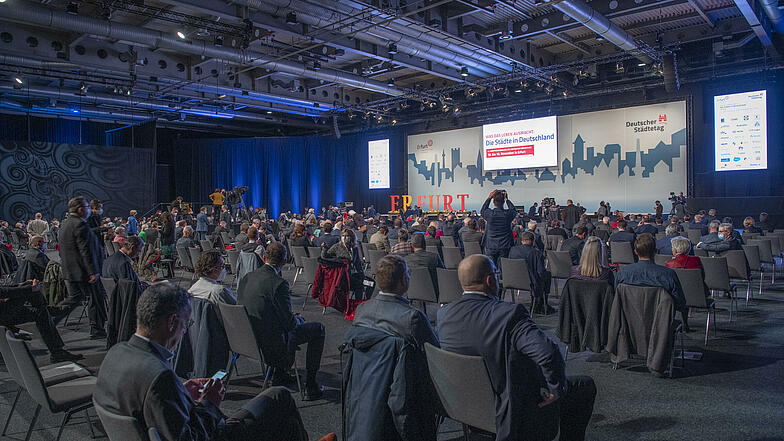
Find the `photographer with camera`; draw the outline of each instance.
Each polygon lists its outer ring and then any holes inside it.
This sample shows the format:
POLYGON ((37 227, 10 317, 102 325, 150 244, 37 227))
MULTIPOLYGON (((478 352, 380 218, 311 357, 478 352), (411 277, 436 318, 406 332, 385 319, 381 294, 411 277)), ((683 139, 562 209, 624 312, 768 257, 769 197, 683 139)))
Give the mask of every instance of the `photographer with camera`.
POLYGON ((509 251, 514 244, 512 228, 512 222, 517 214, 516 208, 508 198, 506 190, 493 190, 481 208, 481 215, 486 222, 486 226, 484 238, 484 244, 485 252, 493 261, 498 269, 500 266, 500 257, 508 257, 509 251), (491 199, 495 208, 490 208, 491 199), (504 203, 508 205, 508 209, 503 208, 504 203))

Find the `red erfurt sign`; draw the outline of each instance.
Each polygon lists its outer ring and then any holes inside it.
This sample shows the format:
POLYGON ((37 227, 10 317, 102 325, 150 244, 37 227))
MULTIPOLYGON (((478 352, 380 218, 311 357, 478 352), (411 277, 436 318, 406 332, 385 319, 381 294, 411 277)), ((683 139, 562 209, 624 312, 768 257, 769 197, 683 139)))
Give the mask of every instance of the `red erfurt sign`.
MULTIPOLYGON (((448 195, 416 195, 416 205, 427 211, 457 211, 452 204, 456 204, 459 199, 460 206, 459 211, 465 211, 465 203, 469 196, 468 194, 458 194, 454 196, 448 195)), ((390 211, 405 211, 408 207, 412 206, 412 195, 390 195, 391 205, 390 211)))

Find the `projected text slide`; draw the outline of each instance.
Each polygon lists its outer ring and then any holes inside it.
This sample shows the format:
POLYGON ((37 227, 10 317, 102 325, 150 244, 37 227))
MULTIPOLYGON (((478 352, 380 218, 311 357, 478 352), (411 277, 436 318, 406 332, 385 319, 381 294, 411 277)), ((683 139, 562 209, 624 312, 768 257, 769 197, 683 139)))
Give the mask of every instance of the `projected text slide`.
POLYGON ((484 170, 498 170, 556 166, 558 161, 557 152, 557 116, 485 125, 482 127, 483 137, 484 170))
POLYGON ((389 157, 389 139, 381 139, 383 140, 369 141, 368 146, 369 182, 369 189, 386 189, 390 188, 390 175, 389 170, 390 166, 389 157))
POLYGON ((715 161, 715 171, 752 170, 767 169, 767 130, 766 107, 766 91, 762 90, 714 97, 715 161))

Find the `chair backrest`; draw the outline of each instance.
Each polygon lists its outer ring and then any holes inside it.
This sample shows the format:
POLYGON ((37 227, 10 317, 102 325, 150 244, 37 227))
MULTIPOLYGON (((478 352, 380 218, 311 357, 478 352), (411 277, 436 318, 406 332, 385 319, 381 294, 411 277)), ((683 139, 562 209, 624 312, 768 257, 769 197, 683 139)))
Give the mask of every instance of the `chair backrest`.
POLYGON ((177 253, 181 263, 181 266, 191 271, 195 270, 194 269, 194 265, 191 261, 191 258, 187 248, 181 247, 177 247, 177 253))
POLYGON ((778 234, 769 234, 765 236, 765 239, 770 239, 771 243, 771 250, 773 257, 781 257, 782 245, 782 236, 778 234))
POLYGON ((560 250, 560 247, 564 239, 561 235, 546 235, 544 243, 546 250, 551 250, 555 251, 560 250))
POLYGON ((749 265, 750 270, 755 271, 761 271, 761 264, 759 252, 759 247, 756 245, 743 245, 742 247, 746 258, 749 265))
POLYGON ((687 237, 692 244, 696 244, 699 243, 700 239, 702 236, 702 231, 697 229, 687 229, 686 231, 687 237))
POLYGON ((634 254, 632 244, 629 242, 610 242, 610 250, 611 262, 615 264, 634 264, 634 254))
POLYGON ((25 341, 14 337, 10 331, 6 331, 5 337, 16 362, 17 367, 24 381, 25 388, 33 399, 42 406, 50 410, 52 408, 48 393, 38 367, 25 341))
POLYGON ((120 250, 121 246, 122 245, 118 242, 112 242, 112 247, 113 245, 114 252, 118 252, 120 250))
POLYGON ((687 307, 706 308, 706 288, 701 269, 691 269, 675 268, 674 271, 676 272, 685 296, 687 307))
POLYGON ((760 239, 747 241, 748 245, 754 245, 758 246, 759 250, 760 260, 763 263, 773 263, 773 259, 771 241, 765 238, 760 239))
POLYGON ((386 255, 386 252, 382 250, 369 249, 366 256, 368 262, 370 266, 370 270, 371 274, 375 274, 376 266, 377 262, 386 255))
POLYGON ((444 235, 440 239, 444 247, 455 247, 457 246, 452 236, 448 236, 444 235))
POLYGON ((201 250, 197 248, 193 247, 187 249, 190 257, 191 263, 195 269, 195 264, 196 264, 201 254, 201 250))
POLYGON ((465 256, 468 257, 466 256, 477 254, 482 254, 482 251, 481 246, 479 242, 465 242, 464 245, 465 256))
POLYGON ((237 271, 236 274, 237 286, 239 285, 239 281, 248 273, 253 271, 259 268, 260 266, 257 255, 253 252, 243 252, 241 251, 238 257, 237 271))
POLYGON ((708 257, 708 253, 706 250, 699 248, 694 248, 694 255, 698 257, 708 257))
POLYGON ((112 242, 108 240, 105 240, 104 243, 105 248, 107 256, 109 256, 113 255, 115 251, 112 242))
POLYGON ((425 350, 429 374, 438 396, 449 418, 464 424, 492 433, 496 433, 495 420, 495 403, 496 399, 488 373, 482 357, 457 354, 436 347, 425 342, 425 350))
POLYGON ((700 257, 701 264, 702 264, 705 276, 705 282, 709 290, 727 291, 731 291, 729 272, 727 264, 727 259, 724 257, 700 257))
POLYGON ((98 404, 93 397, 93 405, 98 416, 110 441, 147 441, 148 436, 147 432, 140 422, 135 418, 131 416, 120 415, 109 411, 98 404))
POLYGON ((316 277, 317 270, 319 265, 318 261, 319 257, 302 257, 303 271, 300 276, 304 280, 309 284, 313 283, 316 277))
POLYGON ((213 249, 213 244, 211 240, 203 239, 205 240, 201 240, 200 243, 202 250, 205 251, 213 249))
POLYGON ((761 236, 760 233, 753 233, 745 231, 744 231, 742 235, 742 239, 745 241, 747 240, 751 240, 759 238, 761 236))
POLYGON ((222 302, 218 302, 221 317, 229 344, 230 350, 236 354, 264 362, 260 347, 257 341, 250 322, 245 305, 232 305, 222 302))
POLYGON ((736 279, 749 280, 749 268, 745 255, 745 251, 741 250, 728 250, 721 256, 727 259, 729 277, 732 279, 736 279))
POLYGON ((436 254, 439 254, 440 256, 438 246, 431 245, 427 245, 429 246, 426 246, 426 251, 436 254))
POLYGON ((116 279, 111 278, 101 277, 101 282, 105 290, 106 294, 110 296, 114 293, 117 283, 116 279))
POLYGON ((321 256, 321 247, 307 247, 308 256, 312 258, 317 258, 321 256))
POLYGON ((302 257, 308 257, 306 248, 303 246, 291 246, 290 249, 292 256, 294 260, 294 263, 297 268, 302 268, 303 264, 302 263, 302 257))
POLYGON ((654 260, 656 264, 661 266, 665 266, 666 262, 672 259, 673 259, 673 255, 665 254, 657 254, 654 256, 654 260))
POLYGON ((237 248, 227 250, 227 254, 231 273, 233 274, 237 274, 237 267, 239 260, 239 256, 240 252, 237 248))
POLYGON ((459 264, 462 259, 462 256, 459 248, 455 247, 449 247, 445 246, 442 249, 444 264, 447 269, 457 269, 459 264))
POLYGON ((606 244, 608 241, 610 236, 610 232, 606 230, 602 229, 595 229, 592 234, 598 237, 602 240, 602 242, 606 244))
POLYGON ((559 279, 565 279, 569 278, 572 264, 571 257, 568 251, 559 251, 547 250, 545 251, 552 277, 559 279))
POLYGON ((500 262, 503 276, 503 285, 504 289, 512 289, 532 292, 530 277, 525 259, 511 259, 502 257, 500 262))
POLYGON ((658 232, 660 233, 656 233, 655 239, 657 240, 661 239, 665 237, 665 233, 663 232, 658 232))
POLYGON ((366 256, 369 254, 369 250, 377 250, 376 245, 374 244, 369 243, 361 242, 361 248, 363 252, 363 255, 366 256))
POLYGON ((462 297, 463 290, 458 277, 456 269, 449 269, 437 268, 436 271, 439 290, 439 303, 444 304, 453 302, 458 300, 462 297))
POLYGON ((225 246, 231 243, 232 241, 232 239, 228 232, 224 231, 222 232, 221 233, 221 237, 225 246))
POLYGON ((15 358, 6 338, 6 334, 10 331, 5 327, 0 325, 0 330, 3 334, 0 338, 0 353, 5 363, 7 370, 11 377, 20 387, 25 388, 24 380, 16 362, 15 358))
POLYGON ((419 300, 428 302, 437 303, 438 299, 434 287, 433 281, 430 272, 427 268, 422 267, 420 268, 410 268, 410 281, 407 296, 410 300, 419 300))

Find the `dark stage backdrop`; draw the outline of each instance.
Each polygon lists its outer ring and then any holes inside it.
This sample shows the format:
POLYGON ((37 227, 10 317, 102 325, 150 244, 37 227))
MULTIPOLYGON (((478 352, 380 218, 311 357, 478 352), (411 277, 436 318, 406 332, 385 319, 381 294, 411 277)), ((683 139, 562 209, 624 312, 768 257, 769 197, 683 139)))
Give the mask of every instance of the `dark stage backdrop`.
POLYGON ((60 219, 67 210, 67 202, 73 196, 82 195, 89 199, 100 199, 104 204, 104 211, 107 216, 127 216, 130 209, 136 209, 143 213, 152 206, 155 192, 155 149, 141 149, 35 142, 1 141, 0 146, 0 217, 10 222, 31 217, 40 210, 46 218, 56 217, 60 219))
POLYGON ((263 207, 276 216, 282 211, 292 210, 298 212, 310 207, 318 208, 339 202, 352 201, 362 208, 372 203, 379 207, 388 207, 390 194, 403 194, 406 187, 404 137, 400 131, 358 133, 341 137, 315 137, 177 140, 174 170, 177 194, 183 196, 186 201, 208 201, 207 197, 216 187, 229 189, 235 186, 247 185, 249 189, 244 198, 246 206, 263 207), (388 190, 368 190, 368 175, 367 141, 383 138, 390 138, 390 179, 392 187, 388 190))

